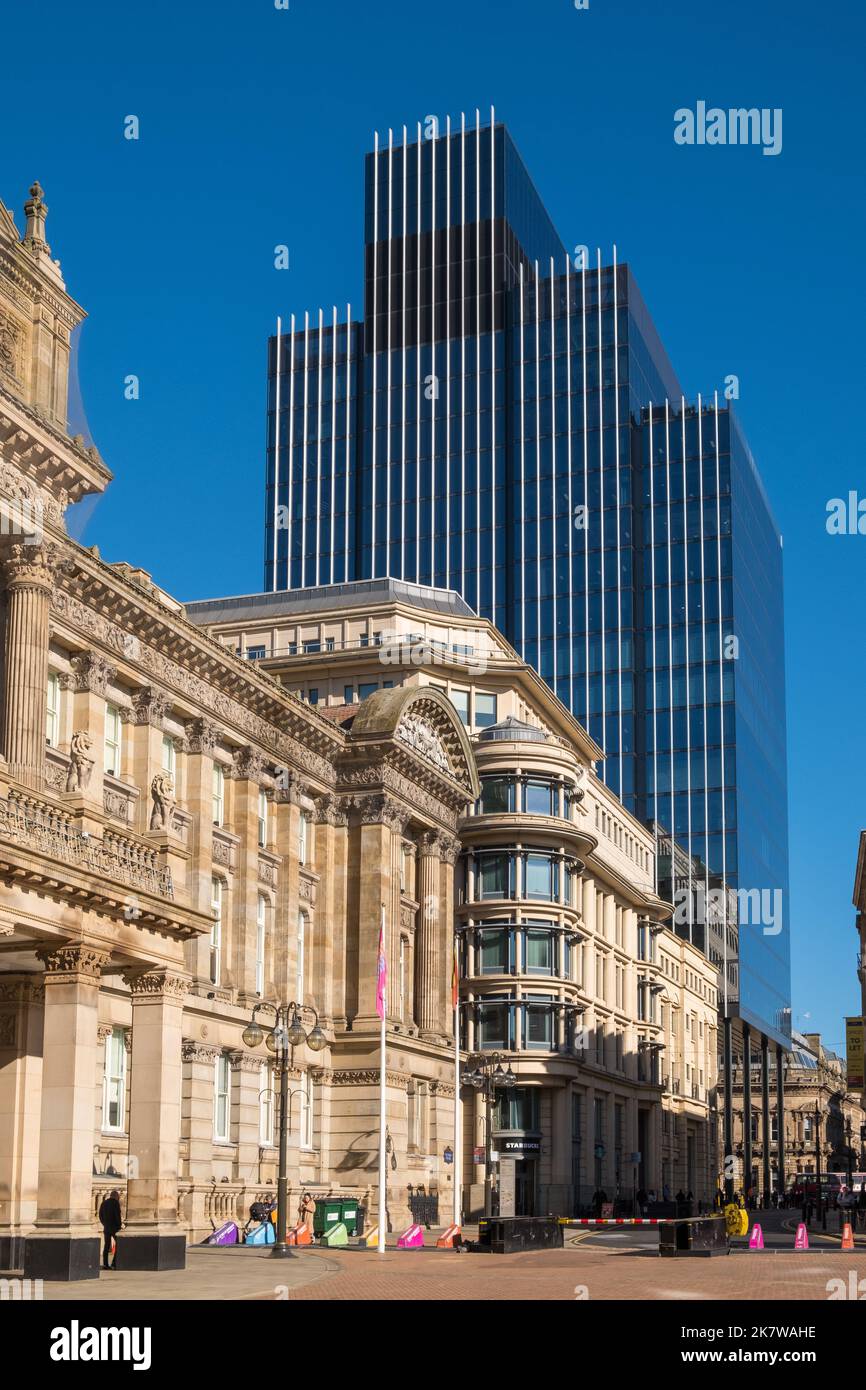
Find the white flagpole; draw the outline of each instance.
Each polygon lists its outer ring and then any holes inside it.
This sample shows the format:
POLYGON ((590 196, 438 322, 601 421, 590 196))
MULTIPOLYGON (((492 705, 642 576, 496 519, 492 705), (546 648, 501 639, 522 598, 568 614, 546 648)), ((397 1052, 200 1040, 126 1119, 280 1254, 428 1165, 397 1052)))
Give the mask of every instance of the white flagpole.
MULTIPOLYGON (((382 1016, 380 1022, 380 1086, 379 1109, 379 1180, 378 1211, 379 1215, 377 1252, 381 1254, 385 1253, 386 1245, 385 1241, 387 1220, 386 1205, 386 1104, 385 1092, 386 1074, 386 1025, 387 997, 383 995, 382 1016)), ((381 907, 381 937, 384 950, 385 934, 385 907, 384 902, 381 907)))
POLYGON ((454 1105, 454 1202, 453 1223, 461 1227, 462 1203, 462 1146, 460 1084, 460 1061, 459 992, 454 1008, 454 1088, 455 1092, 454 1105))

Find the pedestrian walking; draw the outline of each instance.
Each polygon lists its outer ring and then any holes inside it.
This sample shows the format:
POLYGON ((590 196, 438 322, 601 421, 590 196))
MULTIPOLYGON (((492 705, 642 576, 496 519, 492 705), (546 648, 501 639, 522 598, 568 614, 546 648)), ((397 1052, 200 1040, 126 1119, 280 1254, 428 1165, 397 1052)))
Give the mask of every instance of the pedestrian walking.
POLYGON ((304 1225, 311 1238, 314 1233, 314 1217, 317 1205, 310 1192, 306 1192, 302 1195, 298 1210, 298 1225, 304 1225))
POLYGON ((103 1267, 107 1270, 116 1270, 116 1235, 122 1229, 123 1223, 120 1202, 120 1192, 115 1189, 110 1192, 109 1196, 103 1199, 98 1212, 98 1218, 102 1226, 104 1239, 103 1246, 103 1267))

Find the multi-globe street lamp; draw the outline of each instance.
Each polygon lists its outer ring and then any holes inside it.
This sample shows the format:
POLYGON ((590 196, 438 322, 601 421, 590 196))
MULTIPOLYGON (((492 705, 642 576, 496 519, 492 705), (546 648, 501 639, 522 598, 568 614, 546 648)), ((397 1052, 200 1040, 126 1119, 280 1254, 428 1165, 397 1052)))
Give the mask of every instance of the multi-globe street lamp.
POLYGON ((462 1079, 464 1083, 477 1090, 483 1097, 486 1103, 485 1120, 485 1173, 484 1212, 486 1217, 492 1216, 492 1109, 497 1089, 511 1089, 518 1083, 509 1061, 506 1071, 502 1068, 503 1055, 497 1052, 489 1054, 477 1054, 469 1058, 462 1079))
POLYGON ((289 1112, 288 1070, 295 1048, 305 1042, 312 1052, 319 1052, 327 1043, 319 1024, 317 1011, 311 1006, 292 1002, 278 1005, 263 1001, 254 1006, 251 1019, 242 1035, 244 1043, 251 1049, 257 1048, 264 1038, 266 1046, 274 1055, 280 1074, 279 1152, 277 1218, 274 1245, 270 1254, 277 1259, 294 1257, 295 1253, 287 1244, 287 1143, 289 1112), (264 1010, 274 1014, 274 1026, 266 1033, 256 1019, 256 1014, 264 1010), (314 1022, 308 1032, 303 1025, 302 1015, 313 1014, 314 1022))

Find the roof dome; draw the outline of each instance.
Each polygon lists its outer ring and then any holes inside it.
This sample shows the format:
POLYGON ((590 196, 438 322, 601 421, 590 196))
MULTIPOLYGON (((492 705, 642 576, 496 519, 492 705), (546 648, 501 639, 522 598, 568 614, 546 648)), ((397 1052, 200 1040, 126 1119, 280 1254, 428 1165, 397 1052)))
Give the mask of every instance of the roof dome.
POLYGON ((512 716, 507 718, 483 730, 478 736, 478 741, 504 741, 547 742, 547 737, 543 731, 512 716))

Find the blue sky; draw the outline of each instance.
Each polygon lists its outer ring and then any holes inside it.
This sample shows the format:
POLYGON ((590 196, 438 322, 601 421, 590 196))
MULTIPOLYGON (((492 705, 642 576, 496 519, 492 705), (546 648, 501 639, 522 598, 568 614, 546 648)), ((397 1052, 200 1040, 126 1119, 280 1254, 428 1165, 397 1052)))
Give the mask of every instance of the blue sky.
POLYGON ((732 372, 740 378, 740 414, 784 535, 788 657, 791 865, 795 1024, 843 1045, 843 1015, 859 1011, 852 887, 866 762, 866 654, 862 626, 866 537, 826 534, 826 501, 866 487, 861 434, 852 428, 862 396, 864 198, 861 99, 866 13, 854 0, 821 9, 809 0, 732 0, 711 6, 688 0, 592 0, 584 12, 568 0, 438 0, 435 5, 294 0, 281 12, 268 0, 219 0, 188 6, 154 0, 143 6, 45 1, 3 15, 4 48, 20 78, 4 79, 0 195, 19 219, 28 184, 38 177, 47 192, 49 238, 71 291, 88 310, 78 363, 88 430, 116 477, 82 532, 108 558, 139 562, 180 599, 261 588, 266 340, 277 314, 362 300, 362 159, 375 130, 491 106, 506 121, 566 244, 611 247, 631 263, 687 395, 714 390, 732 372), (783 109, 783 152, 770 158, 754 147, 682 147, 673 142, 674 111, 698 102, 783 109), (273 247, 290 246, 291 270, 274 270, 273 247), (126 375, 140 377, 140 400, 124 400, 126 375), (128 114, 140 117, 140 140, 122 138, 128 114))

